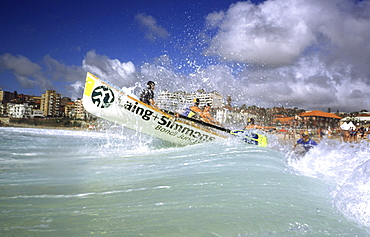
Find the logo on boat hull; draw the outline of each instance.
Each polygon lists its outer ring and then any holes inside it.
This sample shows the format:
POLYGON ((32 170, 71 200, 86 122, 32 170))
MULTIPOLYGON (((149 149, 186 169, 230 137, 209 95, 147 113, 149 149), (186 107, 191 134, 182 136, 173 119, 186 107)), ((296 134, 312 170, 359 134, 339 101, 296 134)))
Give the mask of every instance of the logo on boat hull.
POLYGON ((92 102, 99 108, 107 108, 114 102, 115 98, 113 91, 109 88, 105 86, 99 86, 94 89, 91 95, 92 102))
MULTIPOLYGON (((206 141, 211 141, 215 140, 215 137, 209 134, 200 131, 184 123, 179 123, 175 120, 171 118, 164 116, 165 115, 160 116, 152 110, 146 108, 142 106, 137 102, 134 103, 130 101, 126 101, 125 105, 124 103, 118 105, 121 106, 130 112, 136 115, 140 118, 145 121, 149 121, 153 120, 157 122, 156 123, 154 130, 160 132, 169 136, 175 137, 178 139, 187 141, 190 143, 194 144, 206 141)), ((118 102, 120 99, 118 97, 118 102)))

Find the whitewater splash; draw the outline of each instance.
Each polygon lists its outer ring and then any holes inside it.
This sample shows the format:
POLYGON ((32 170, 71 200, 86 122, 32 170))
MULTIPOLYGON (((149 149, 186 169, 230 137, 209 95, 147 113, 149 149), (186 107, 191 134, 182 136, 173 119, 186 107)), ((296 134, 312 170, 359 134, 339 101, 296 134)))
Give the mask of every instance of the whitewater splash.
POLYGON ((323 139, 317 147, 313 149, 301 159, 296 159, 291 152, 287 152, 288 156, 287 161, 288 166, 294 169, 299 174, 316 178, 321 179, 327 183, 331 187, 332 203, 349 219, 355 221, 363 226, 370 227, 370 149, 370 143, 364 140, 357 143, 345 143, 329 139, 323 139))
POLYGON ((284 156, 280 153, 291 154, 292 144, 281 145, 274 135, 269 135, 270 148, 264 148, 245 144, 236 139, 230 139, 221 144, 207 143, 181 147, 176 147, 110 123, 102 122, 99 131, 80 131, 14 128, 0 128, 1 180, 3 191, 1 196, 2 208, 0 229, 13 236, 28 236, 31 231, 36 232, 54 231, 55 235, 68 233, 72 236, 108 230, 114 235, 151 235, 155 229, 158 236, 173 236, 181 232, 185 236, 209 235, 220 236, 320 236, 324 235, 367 236, 369 232, 368 199, 368 143, 344 144, 331 140, 323 140, 318 147, 299 160, 284 156), (47 226, 42 225, 45 219, 50 220, 47 226))

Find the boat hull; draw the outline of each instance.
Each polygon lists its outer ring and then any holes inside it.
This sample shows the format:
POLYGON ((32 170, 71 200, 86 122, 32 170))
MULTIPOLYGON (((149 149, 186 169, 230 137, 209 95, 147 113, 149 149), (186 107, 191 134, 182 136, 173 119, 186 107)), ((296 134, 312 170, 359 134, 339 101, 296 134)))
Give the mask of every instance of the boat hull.
POLYGON ((229 137, 229 133, 219 132, 214 129, 181 119, 157 109, 144 103, 125 93, 120 89, 102 80, 88 72, 86 76, 86 80, 83 98, 83 104, 85 109, 90 113, 96 116, 136 131, 142 133, 164 140, 177 145, 187 145, 207 142, 220 141, 229 137))

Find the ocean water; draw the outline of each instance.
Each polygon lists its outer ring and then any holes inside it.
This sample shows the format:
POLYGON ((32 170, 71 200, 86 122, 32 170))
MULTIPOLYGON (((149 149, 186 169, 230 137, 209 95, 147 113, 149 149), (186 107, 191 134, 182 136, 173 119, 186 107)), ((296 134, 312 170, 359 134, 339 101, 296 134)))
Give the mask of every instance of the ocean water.
POLYGON ((163 142, 118 127, 109 131, 99 132, 20 128, 0 128, 0 236, 370 236, 370 181, 369 141, 353 144, 342 144, 333 140, 324 140, 311 152, 298 160, 291 150, 291 145, 281 144, 270 134, 270 147, 264 148, 244 144, 236 140, 229 140, 224 143, 211 143, 180 147, 175 147, 163 142))

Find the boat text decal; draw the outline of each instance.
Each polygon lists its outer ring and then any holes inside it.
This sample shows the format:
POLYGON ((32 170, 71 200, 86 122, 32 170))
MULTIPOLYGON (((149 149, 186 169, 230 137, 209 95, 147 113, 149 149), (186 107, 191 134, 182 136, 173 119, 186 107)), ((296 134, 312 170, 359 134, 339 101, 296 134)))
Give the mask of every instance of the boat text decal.
POLYGON ((167 117, 163 115, 161 116, 153 111, 152 110, 141 107, 138 102, 133 103, 127 100, 125 104, 118 103, 119 105, 130 112, 140 116, 141 119, 145 121, 149 121, 153 120, 157 122, 155 130, 180 139, 185 140, 192 143, 197 143, 207 141, 212 141, 216 138, 208 134, 194 130, 191 126, 184 126, 184 124, 179 123, 174 120, 167 117))
POLYGON ((105 86, 97 86, 93 91, 91 95, 92 102, 99 108, 107 108, 113 103, 115 98, 114 95, 113 91, 109 88, 105 86))

